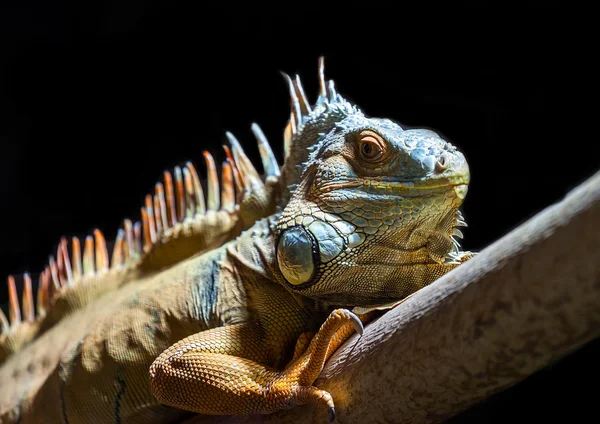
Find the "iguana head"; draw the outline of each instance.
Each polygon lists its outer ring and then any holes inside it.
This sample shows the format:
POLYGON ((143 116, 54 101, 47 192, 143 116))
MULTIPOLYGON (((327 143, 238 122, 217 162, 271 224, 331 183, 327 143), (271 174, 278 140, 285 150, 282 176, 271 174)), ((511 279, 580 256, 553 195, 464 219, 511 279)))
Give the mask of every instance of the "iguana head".
MULTIPOLYGON (((302 147, 311 151, 303 165, 299 180, 277 224, 277 265, 284 283, 291 291, 332 304, 352 306, 384 304, 399 300, 445 273, 460 261, 460 253, 453 235, 462 235, 455 227, 464 224, 458 209, 465 197, 469 181, 469 169, 465 158, 456 148, 432 131, 419 129, 405 129, 388 119, 370 118, 335 93, 332 97, 305 117, 306 127, 327 121, 317 115, 335 112, 335 118, 322 127, 312 145, 302 147)), ((299 126, 297 139, 310 144, 302 134, 303 127, 299 126)))

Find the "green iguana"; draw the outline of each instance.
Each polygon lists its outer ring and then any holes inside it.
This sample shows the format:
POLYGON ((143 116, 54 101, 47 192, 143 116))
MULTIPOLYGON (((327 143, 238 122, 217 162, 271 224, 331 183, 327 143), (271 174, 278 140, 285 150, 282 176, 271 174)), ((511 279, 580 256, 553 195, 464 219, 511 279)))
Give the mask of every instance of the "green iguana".
POLYGON ((464 157, 457 149, 430 130, 405 129, 388 119, 370 118, 336 92, 333 81, 325 81, 322 58, 319 67, 319 96, 313 107, 307 100, 299 78, 288 79, 292 112, 284 133, 285 160, 281 171, 259 126, 252 125, 263 161, 264 179, 260 176, 233 135, 229 133, 220 193, 216 165, 208 152, 204 154, 207 164, 207 197, 192 163, 164 174, 164 183, 156 183, 154 195, 147 195, 138 224, 126 219, 117 236, 110 260, 102 232, 86 237, 83 248, 78 238, 60 240, 57 252, 41 274, 35 309, 30 276, 25 274, 21 309, 14 278, 9 277, 10 322, 0 313, 2 332, 0 339, 0 416, 3 423, 36 423, 175 422, 193 413, 235 415, 266 414, 296 405, 315 402, 328 409, 329 421, 335 418, 334 401, 329 393, 312 386, 330 355, 378 309, 387 309, 473 256, 460 250, 455 237, 463 236, 457 227, 466 225, 458 209, 466 196, 470 173, 464 157))

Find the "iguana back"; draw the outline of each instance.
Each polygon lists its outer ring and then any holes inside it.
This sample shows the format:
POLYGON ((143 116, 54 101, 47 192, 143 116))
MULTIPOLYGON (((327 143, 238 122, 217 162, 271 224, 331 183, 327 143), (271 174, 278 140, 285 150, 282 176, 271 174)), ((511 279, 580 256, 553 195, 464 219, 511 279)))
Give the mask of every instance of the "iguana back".
MULTIPOLYGON (((230 147, 224 146, 227 157, 221 168, 221 188, 212 154, 204 152, 208 178, 203 186, 193 164, 189 162, 171 172, 165 171, 163 181, 156 184, 154 194, 147 194, 138 223, 125 219, 115 241, 110 260, 104 234, 98 229, 82 243, 74 236, 69 244, 66 237, 61 238, 56 254, 40 274, 35 307, 31 277, 24 273, 22 308, 18 299, 15 277, 9 276, 10 323, 0 309, 0 381, 4 382, 0 395, 0 416, 26 422, 40 422, 40 415, 22 415, 21 410, 44 410, 46 422, 66 422, 65 393, 70 392, 76 397, 101 396, 114 399, 124 394, 111 384, 97 388, 94 393, 67 384, 61 375, 76 363, 92 378, 99 372, 108 380, 128 382, 131 389, 138 380, 142 392, 124 416, 133 417, 141 410, 143 420, 162 416, 164 407, 156 405, 157 413, 144 407, 153 399, 147 384, 148 366, 166 347, 187 335, 223 324, 223 319, 214 316, 214 295, 210 283, 215 284, 224 244, 234 239, 258 219, 274 212, 279 169, 269 144, 256 123, 251 128, 257 139, 266 175, 261 178, 233 135, 227 132, 230 147), (184 282, 191 274, 207 283, 194 292, 181 289, 193 287, 184 282), (111 356, 119 357, 127 366, 111 365, 111 356), (165 298, 174 302, 164 309, 165 298), (135 367, 139 373, 128 378, 135 367)), ((114 411, 105 410, 103 404, 98 404, 98 422, 113 421, 114 411)), ((81 402, 82 408, 89 409, 89 403, 81 402)))
POLYGON ((233 135, 228 133, 227 161, 222 167, 221 200, 213 158, 206 153, 208 176, 206 200, 195 170, 190 164, 166 174, 142 207, 140 224, 126 220, 116 239, 110 261, 101 231, 86 239, 82 255, 79 241, 74 239, 69 253, 67 240, 61 240, 56 255, 41 274, 35 318, 31 282, 25 275, 22 320, 14 279, 9 278, 11 324, 1 315, 4 325, 0 346, 4 361, 0 369, 0 380, 10 388, 0 392, 0 417, 7 422, 166 422, 180 419, 190 411, 207 414, 241 415, 272 412, 311 401, 327 408, 330 421, 336 417, 332 395, 312 386, 330 355, 377 310, 387 309, 471 257, 471 252, 461 252, 455 238, 463 236, 457 227, 466 225, 458 209, 464 200, 470 177, 465 158, 456 148, 429 130, 406 130, 389 119, 371 118, 336 92, 333 81, 325 81, 321 59, 317 102, 310 106, 298 77, 288 79, 292 112, 284 134, 285 160, 281 172, 260 129, 253 125, 266 174, 261 178, 233 135))

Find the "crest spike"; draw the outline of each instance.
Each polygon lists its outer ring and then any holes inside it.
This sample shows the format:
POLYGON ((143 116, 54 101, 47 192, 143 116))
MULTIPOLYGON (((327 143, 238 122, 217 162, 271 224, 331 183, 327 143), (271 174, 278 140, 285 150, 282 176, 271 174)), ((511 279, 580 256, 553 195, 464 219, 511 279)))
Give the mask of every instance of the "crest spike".
POLYGON ((158 195, 154 195, 153 198, 153 211, 155 218, 156 235, 156 239, 158 240, 162 231, 162 219, 160 209, 160 203, 158 195))
POLYGON ((73 273, 73 277, 75 281, 79 281, 82 277, 83 273, 82 268, 81 247, 79 237, 72 237, 72 255, 73 273))
POLYGON ((143 252, 148 252, 151 248, 153 243, 152 240, 150 229, 149 216, 147 211, 145 207, 142 207, 140 212, 141 212, 142 227, 143 237, 143 252))
POLYGON ((195 195, 195 214, 204 214, 206 210, 204 194, 202 188, 198 175, 194 166, 191 162, 187 162, 186 167, 190 173, 192 179, 195 195))
MULTIPOLYGON (((93 276, 95 274, 94 259, 94 240, 92 236, 88 235, 85 239, 84 245, 83 260, 83 268, 84 276, 87 277, 93 276)), ((52 263, 50 263, 50 269, 52 272, 52 263)), ((56 289, 56 283, 55 286, 56 289)))
POLYGON ((319 59, 318 71, 319 87, 319 94, 317 102, 319 105, 327 100, 327 94, 325 76, 324 71, 325 67, 324 60, 324 56, 320 56, 319 59))
POLYGON ((252 122, 251 129, 258 143, 259 151, 261 157, 264 170, 267 177, 273 176, 274 177, 280 177, 280 171, 279 166, 268 141, 259 125, 252 122))
POLYGON ((188 168, 184 166, 183 170, 183 174, 185 193, 185 203, 186 207, 185 212, 185 218, 191 219, 195 214, 195 195, 193 182, 191 174, 188 168))
POLYGON ((70 287, 74 285, 74 280, 72 270, 72 266, 70 258, 69 259, 68 244, 67 240, 64 236, 60 241, 59 247, 60 253, 63 258, 63 263, 64 269, 66 276, 67 283, 70 287))
POLYGON ((125 231, 121 228, 119 228, 114 245, 112 254, 111 263, 111 269, 118 269, 122 267, 124 262, 123 249, 123 244, 125 236, 125 231))
POLYGON ((238 140, 231 132, 227 131, 226 136, 231 146, 231 151, 234 158, 234 163, 238 166, 245 181, 246 185, 252 186, 258 184, 262 184, 261 178, 254 166, 243 150, 238 140))
POLYGON ((52 297, 56 291, 51 275, 50 265, 46 265, 42 274, 44 275, 48 282, 48 293, 47 291, 48 297, 48 306, 50 303, 50 299, 51 301, 52 297))
POLYGON ((93 233, 95 241, 96 267, 96 272, 103 272, 108 271, 109 260, 106 242, 103 233, 99 229, 95 229, 93 233))
POLYGON ((281 72, 283 76, 288 84, 288 87, 290 96, 291 110, 291 114, 290 121, 292 121, 295 127, 299 127, 302 121, 302 115, 298 98, 296 92, 295 86, 292 80, 287 73, 281 72))
POLYGON ((152 196, 148 194, 145 197, 145 208, 147 213, 148 219, 148 228, 150 239, 150 244, 154 244, 156 241, 156 232, 155 219, 152 196))
POLYGON ((29 273, 25 272, 23 276, 24 282, 24 286, 22 300, 24 317, 23 317, 25 321, 29 322, 33 322, 35 319, 35 310, 33 297, 32 286, 32 282, 29 273))
POLYGON ((12 275, 8 277, 9 304, 9 312, 11 327, 14 328, 21 323, 21 310, 19 304, 17 291, 14 277, 12 275))
POLYGON ((207 172, 207 186, 208 190, 207 199, 207 210, 218 211, 220 206, 220 202, 219 197, 220 191, 218 178, 216 166, 214 160, 212 156, 208 151, 204 151, 203 154, 206 162, 207 172))
MULTIPOLYGON (((133 227, 133 222, 129 219, 124 219, 123 225, 125 232, 126 249, 124 249, 125 255, 126 260, 134 258, 135 254, 134 238, 133 227)), ((172 190, 172 185, 171 188, 172 190)))
POLYGON ((62 246, 59 242, 56 253, 56 261, 57 273, 60 283, 61 287, 68 285, 68 282, 65 275, 64 268, 65 270, 64 262, 64 258, 62 252, 62 246))
POLYGON ((242 176, 242 172, 236 163, 230 148, 226 145, 222 145, 224 150, 228 161, 232 169, 233 177, 235 184, 236 192, 238 200, 242 199, 245 188, 245 183, 242 176))
POLYGON ((333 103, 334 102, 336 101, 337 93, 335 89, 335 84, 333 80, 329 80, 331 81, 328 81, 328 86, 329 102, 333 103))
POLYGON ((235 198, 233 181, 232 168, 228 160, 222 163, 221 201, 221 208, 226 211, 233 212, 235 205, 235 198))
POLYGON ((305 93, 302 85, 301 80, 298 74, 295 75, 295 80, 293 81, 296 92, 299 99, 300 108, 303 115, 308 115, 312 110, 309 102, 305 93))
POLYGON ((5 315, 1 308, 0 311, 0 334, 5 334, 9 332, 9 328, 10 328, 8 320, 5 315))
POLYGON ((286 126, 284 130, 284 161, 289 155, 291 150, 292 140, 294 135, 292 127, 292 121, 290 120, 286 126))
POLYGON ((134 242, 134 246, 136 254, 141 254, 143 253, 142 242, 142 224, 140 221, 136 221, 133 225, 134 242))
POLYGON ((185 212, 186 204, 185 199, 184 184, 182 172, 180 166, 175 166, 174 170, 175 182, 176 195, 177 207, 177 216, 176 218, 178 222, 183 222, 185 216, 185 212))
POLYGON ((38 316, 42 317, 45 316, 49 307, 49 301, 50 297, 49 290, 49 280, 47 271, 47 267, 42 273, 40 273, 38 286, 37 297, 37 306, 38 316))
POLYGON ((167 209, 164 190, 162 183, 158 182, 155 186, 155 199, 159 199, 155 201, 155 212, 158 211, 161 222, 161 231, 166 231, 169 227, 167 216, 167 209))
MULTIPOLYGON (((176 213, 175 198, 173 183, 173 180, 170 171, 163 171, 164 183, 165 194, 166 202, 166 206, 168 227, 175 227, 177 223, 176 213)), ((127 239, 128 243, 132 240, 127 239)))
POLYGON ((49 266, 52 280, 54 289, 54 292, 58 292, 61 288, 61 284, 58 277, 58 273, 57 266, 55 260, 53 256, 49 256, 49 266))

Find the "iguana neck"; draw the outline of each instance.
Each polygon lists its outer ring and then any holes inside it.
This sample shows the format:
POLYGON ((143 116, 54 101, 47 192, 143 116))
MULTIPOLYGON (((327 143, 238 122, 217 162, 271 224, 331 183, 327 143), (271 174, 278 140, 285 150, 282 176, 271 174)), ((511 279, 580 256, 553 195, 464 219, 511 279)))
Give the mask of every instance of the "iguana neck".
POLYGON ((268 217, 258 221, 248 230, 244 232, 234 241, 227 245, 227 255, 234 270, 235 274, 234 282, 245 285, 247 290, 249 284, 258 285, 256 293, 263 293, 271 289, 283 294, 294 304, 303 309, 317 313, 326 313, 331 310, 333 306, 301 295, 289 290, 277 264, 276 250, 277 242, 276 225, 282 213, 276 213, 268 217))

